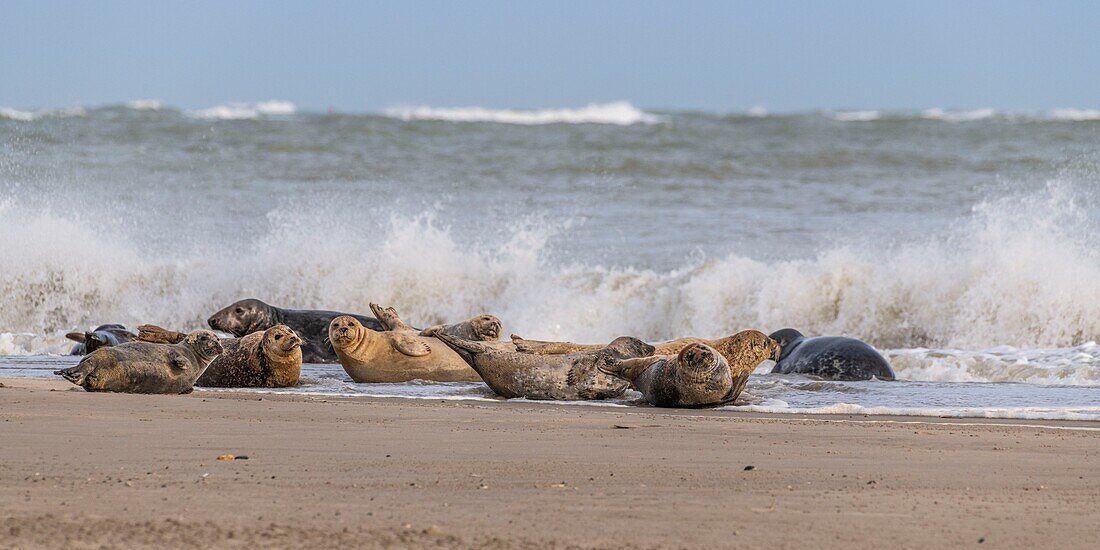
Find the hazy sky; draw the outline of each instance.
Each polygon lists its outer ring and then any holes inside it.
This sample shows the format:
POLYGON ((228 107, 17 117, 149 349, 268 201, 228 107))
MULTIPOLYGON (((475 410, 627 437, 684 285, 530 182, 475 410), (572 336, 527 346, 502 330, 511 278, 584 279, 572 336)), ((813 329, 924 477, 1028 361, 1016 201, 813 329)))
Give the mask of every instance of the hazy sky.
POLYGON ((758 105, 777 111, 828 108, 991 107, 1014 110, 1043 110, 1054 107, 1100 108, 1100 1, 1004 1, 654 2, 567 1, 523 2, 288 2, 218 1, 166 2, 6 0, 0 6, 0 105, 21 108, 103 104, 141 98, 159 98, 172 105, 191 108, 233 101, 288 99, 305 109, 375 110, 397 105, 516 107, 557 107, 624 99, 642 107, 734 111, 758 105))

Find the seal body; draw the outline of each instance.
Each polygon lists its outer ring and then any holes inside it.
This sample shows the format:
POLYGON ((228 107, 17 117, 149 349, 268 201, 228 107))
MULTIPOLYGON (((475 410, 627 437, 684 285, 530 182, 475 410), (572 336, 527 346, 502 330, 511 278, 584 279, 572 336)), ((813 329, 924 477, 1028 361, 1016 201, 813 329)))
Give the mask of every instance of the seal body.
POLYGON ((876 378, 882 380, 895 380, 895 375, 886 359, 872 347, 857 339, 846 337, 806 337, 795 329, 783 329, 772 334, 771 337, 780 343, 781 352, 772 373, 812 375, 823 379, 850 381, 876 378))
POLYGON ((275 307, 256 299, 246 299, 234 303, 217 312, 208 319, 208 324, 212 329, 232 334, 238 338, 254 332, 259 332, 280 324, 288 326, 302 341, 301 349, 304 363, 330 363, 337 362, 337 355, 330 345, 325 341, 329 324, 338 316, 347 315, 354 317, 365 327, 372 330, 384 330, 377 319, 371 317, 323 310, 294 310, 275 307))
POLYGON ((223 350, 216 335, 212 331, 202 330, 190 333, 180 344, 159 344, 144 342, 132 342, 100 349, 88 355, 75 366, 54 372, 88 391, 163 394, 178 394, 192 391, 194 383, 212 361, 223 350))
POLYGON ((756 330, 747 330, 712 342, 714 346, 698 342, 687 344, 675 355, 661 355, 623 361, 603 360, 600 367, 604 371, 630 381, 650 404, 661 407, 711 407, 734 402, 746 386, 749 376, 765 360, 776 357, 779 347, 776 341, 756 330))
POLYGON ((256 332, 237 339, 222 339, 223 353, 213 360, 207 369, 197 380, 195 385, 201 387, 290 387, 298 384, 302 362, 301 339, 286 325, 277 325, 262 332, 256 332))
POLYGON ((703 344, 692 344, 687 346, 677 355, 654 356, 622 361, 606 360, 599 367, 602 371, 630 382, 635 389, 642 393, 645 401, 657 407, 684 407, 688 408, 711 407, 731 402, 737 397, 733 395, 734 386, 728 363, 715 349, 703 344))
POLYGON ((360 383, 382 383, 405 382, 417 379, 444 382, 480 380, 476 372, 467 365, 460 356, 437 338, 420 336, 416 331, 409 330, 387 331, 375 331, 363 326, 357 318, 350 316, 338 316, 330 323, 329 338, 341 365, 353 380, 360 383))
POLYGON ((86 332, 69 332, 65 337, 78 343, 70 350, 70 355, 84 355, 89 354, 102 347, 115 346, 134 340, 137 336, 126 329, 122 324, 105 324, 99 326, 92 331, 86 332))
POLYGON ((536 400, 594 400, 620 397, 630 385, 626 381, 607 375, 597 365, 602 354, 618 359, 647 356, 653 352, 653 347, 635 338, 621 337, 597 351, 586 351, 573 354, 539 355, 513 351, 494 343, 458 339, 448 334, 437 334, 438 338, 458 352, 496 394, 506 398, 524 398, 536 400))

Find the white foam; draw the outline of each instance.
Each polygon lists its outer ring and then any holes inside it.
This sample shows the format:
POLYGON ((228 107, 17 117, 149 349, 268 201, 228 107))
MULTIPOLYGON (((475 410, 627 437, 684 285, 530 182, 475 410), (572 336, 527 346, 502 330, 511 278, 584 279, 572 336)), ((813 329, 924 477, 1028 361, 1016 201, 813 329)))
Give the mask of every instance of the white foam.
POLYGON ((185 113, 189 117, 207 120, 245 120, 271 116, 282 116, 293 115, 298 111, 292 102, 286 101, 273 100, 259 103, 229 103, 204 109, 189 111, 185 113))
POLYGON ((500 242, 469 242, 436 223, 431 215, 382 217, 378 225, 353 226, 337 243, 329 238, 327 225, 302 222, 333 218, 332 207, 288 207, 270 213, 270 232, 240 250, 148 250, 115 234, 108 237, 78 218, 0 202, 0 328, 45 337, 5 348, 8 353, 62 352, 64 331, 115 321, 134 326, 147 321, 179 328, 199 327, 210 313, 241 297, 257 296, 279 306, 364 311, 370 301, 396 305, 408 319, 427 325, 490 311, 503 319, 507 330, 529 337, 597 342, 628 334, 655 341, 689 335, 720 336, 751 327, 769 331, 790 325, 810 334, 856 335, 885 350, 901 377, 912 380, 1017 382, 1090 386, 1100 384, 1100 351, 1088 341, 1100 340, 1100 258, 1085 210, 1070 187, 1054 182, 1039 192, 988 201, 976 206, 972 217, 949 233, 897 247, 845 246, 825 250, 815 258, 765 262, 733 253, 719 259, 694 261, 668 272, 549 261, 546 243, 569 226, 524 222, 500 242), (285 250, 308 250, 294 262, 285 262, 285 250), (71 246, 91 240, 96 247, 71 246))
POLYGON ((1064 108, 1060 109, 1052 109, 1049 117, 1055 120, 1072 121, 1093 121, 1100 120, 1100 110, 1094 109, 1081 109, 1064 108))
POLYGON ((56 109, 46 109, 35 111, 24 111, 6 107, 0 107, 0 118, 6 118, 12 120, 27 122, 47 118, 57 118, 82 117, 86 115, 86 110, 81 106, 56 109))
POLYGON ((126 102, 125 106, 130 109, 142 111, 158 111, 162 109, 163 105, 161 101, 157 99, 138 99, 126 102))
POLYGON ((762 106, 754 106, 746 111, 746 115, 752 117, 762 118, 767 117, 769 113, 768 109, 762 106))
POLYGON ((860 110, 858 111, 839 111, 830 113, 829 116, 835 120, 846 122, 866 122, 879 120, 882 116, 882 112, 875 110, 860 110))
POLYGON ((792 407, 782 400, 772 399, 760 405, 730 406, 723 409, 767 413, 800 414, 876 415, 943 417, 993 418, 1002 419, 1033 419, 1095 421, 1100 420, 1100 407, 983 407, 902 407, 864 406, 848 403, 838 403, 816 407, 792 407))
POLYGON ((991 108, 984 108, 972 110, 953 111, 949 111, 939 108, 926 109, 922 113, 922 118, 933 120, 940 120, 950 122, 965 122, 983 120, 996 116, 997 112, 991 108))
POLYGON ((603 104, 590 104, 584 107, 575 109, 570 108, 535 110, 489 109, 478 107, 443 108, 426 106, 398 107, 387 109, 384 115, 408 121, 415 120, 433 120, 459 122, 490 122, 525 125, 537 125, 563 123, 574 124, 590 123, 597 124, 630 125, 639 123, 652 124, 660 122, 660 117, 641 111, 625 100, 603 104))

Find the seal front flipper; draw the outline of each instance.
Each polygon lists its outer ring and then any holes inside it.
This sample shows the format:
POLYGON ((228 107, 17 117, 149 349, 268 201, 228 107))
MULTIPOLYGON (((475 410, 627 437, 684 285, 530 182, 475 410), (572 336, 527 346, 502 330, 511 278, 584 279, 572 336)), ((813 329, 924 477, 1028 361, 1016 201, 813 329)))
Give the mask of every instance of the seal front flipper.
POLYGON ((170 362, 172 367, 179 370, 185 371, 191 369, 191 362, 187 359, 175 352, 170 362))
POLYGON ((428 355, 431 351, 430 346, 416 337, 406 334, 396 334, 392 336, 391 345, 394 349, 403 354, 412 357, 419 357, 428 355))

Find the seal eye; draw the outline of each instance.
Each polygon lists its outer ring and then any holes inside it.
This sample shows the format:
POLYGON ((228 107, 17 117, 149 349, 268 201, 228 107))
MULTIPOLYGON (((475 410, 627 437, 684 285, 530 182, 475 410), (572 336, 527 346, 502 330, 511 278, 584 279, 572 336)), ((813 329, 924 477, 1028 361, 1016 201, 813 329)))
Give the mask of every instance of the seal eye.
POLYGON ((282 335, 280 334, 276 334, 274 337, 275 340, 280 340, 282 337, 282 335))
POLYGON ((239 307, 235 309, 235 313, 240 314, 241 314, 243 313, 243 309, 239 307))

